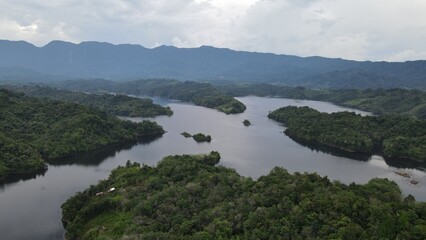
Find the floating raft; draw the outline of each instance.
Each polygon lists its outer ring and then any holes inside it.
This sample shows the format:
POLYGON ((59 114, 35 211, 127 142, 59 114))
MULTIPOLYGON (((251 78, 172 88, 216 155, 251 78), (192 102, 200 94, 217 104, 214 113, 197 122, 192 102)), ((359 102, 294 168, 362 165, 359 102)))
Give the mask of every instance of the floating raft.
POLYGON ((407 173, 398 171, 394 171, 396 174, 407 178, 410 178, 410 175, 407 173))
POLYGON ((419 182, 415 180, 411 180, 410 183, 414 185, 418 184, 419 182))

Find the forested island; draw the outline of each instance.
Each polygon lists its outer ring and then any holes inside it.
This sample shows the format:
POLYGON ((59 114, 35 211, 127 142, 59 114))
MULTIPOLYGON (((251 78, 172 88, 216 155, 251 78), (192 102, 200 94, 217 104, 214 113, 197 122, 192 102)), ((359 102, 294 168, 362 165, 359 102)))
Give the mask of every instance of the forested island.
POLYGON ((52 84, 54 86, 62 89, 97 92, 104 91, 135 95, 140 95, 155 96, 184 101, 193 103, 196 105, 216 109, 227 114, 243 113, 247 107, 245 105, 234 98, 220 91, 215 87, 208 83, 202 83, 189 81, 183 82, 174 80, 156 79, 152 79, 150 80, 140 80, 128 82, 115 82, 104 80, 91 81, 87 80, 66 81, 52 84))
POLYGON ((373 179, 364 185, 355 184, 345 185, 315 174, 299 173, 290 174, 284 168, 276 167, 267 175, 255 180, 241 176, 234 170, 216 165, 221 157, 216 151, 206 155, 179 155, 166 157, 154 167, 127 162, 126 166, 116 168, 108 178, 68 199, 62 206, 63 220, 67 239, 216 239, 426 239, 426 203, 417 201, 410 195, 403 199, 397 184, 386 179, 373 179))
POLYGON ((183 132, 180 134, 186 138, 190 138, 193 136, 187 132, 183 132))
POLYGON ((197 142, 211 142, 212 139, 210 135, 206 135, 202 133, 199 133, 192 135, 186 132, 183 132, 180 134, 186 138, 192 138, 197 142))
POLYGON ((379 153, 388 158, 413 160, 417 162, 426 163, 426 120, 419 120, 412 117, 396 116, 362 116, 351 112, 323 113, 308 107, 298 107, 290 106, 278 109, 270 113, 268 117, 277 121, 284 123, 286 127, 285 133, 292 138, 306 142, 311 143, 323 144, 335 148, 350 152, 373 153, 379 153))
POLYGON ((197 142, 211 142, 212 139, 210 135, 206 135, 202 133, 198 133, 196 134, 195 134, 191 137, 197 142))
POLYGON ((331 102, 341 106, 350 107, 366 111, 372 112, 378 115, 407 115, 414 116, 420 119, 426 119, 426 92, 421 90, 391 89, 367 89, 363 90, 357 89, 341 89, 337 90, 329 89, 312 89, 301 87, 295 87, 279 86, 268 84, 235 84, 229 85, 217 86, 220 90, 232 96, 246 96, 250 95, 261 96, 281 97, 286 98, 325 101, 331 102))
POLYGON ((251 124, 251 122, 247 119, 243 120, 244 127, 245 126, 250 126, 251 124))
POLYGON ((139 98, 122 95, 117 95, 104 93, 98 94, 91 94, 80 92, 56 89, 44 86, 24 86, 10 85, 4 87, 10 90, 24 93, 27 95, 40 98, 45 98, 79 104, 92 108, 106 112, 113 115, 129 117, 152 117, 162 115, 171 116, 173 113, 170 107, 164 107, 158 104, 153 103, 152 99, 146 98, 139 98))
POLYGON ((16 93, 0 88, 0 179, 4 179, 7 175, 33 172, 45 169, 45 160, 61 158, 92 150, 109 144, 129 142, 148 137, 161 136, 164 132, 163 128, 154 122, 148 121, 137 123, 121 120, 104 112, 90 109, 81 105, 26 96, 21 93, 16 93))

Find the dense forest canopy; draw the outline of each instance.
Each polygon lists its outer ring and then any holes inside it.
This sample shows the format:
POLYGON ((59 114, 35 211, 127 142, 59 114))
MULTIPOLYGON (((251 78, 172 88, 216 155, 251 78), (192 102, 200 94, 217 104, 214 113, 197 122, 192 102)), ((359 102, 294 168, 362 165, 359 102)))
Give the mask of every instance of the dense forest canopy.
POLYGON ((235 113, 242 112, 246 109, 244 105, 230 96, 236 97, 249 95, 278 97, 324 101, 332 102, 342 106, 355 108, 366 111, 372 112, 379 115, 409 115, 422 119, 426 119, 426 92, 419 90, 395 89, 367 89, 363 90, 355 89, 342 89, 338 90, 326 89, 313 89, 301 87, 291 87, 267 84, 236 84, 212 86, 206 83, 186 82, 180 82, 173 80, 142 80, 130 82, 123 82, 119 83, 105 80, 81 80, 52 83, 51 85, 60 88, 72 90, 97 92, 102 91, 120 92, 126 94, 159 96, 192 102, 198 105, 217 109, 229 113, 235 113))
POLYGON ((217 87, 222 91, 232 96, 246 96, 251 95, 280 97, 296 99, 316 100, 332 102, 339 105, 358 109, 371 112, 380 115, 409 115, 414 116, 420 119, 426 119, 426 92, 419 90, 393 89, 368 89, 364 90, 350 89, 331 90, 329 89, 312 89, 300 87, 291 87, 279 86, 268 84, 241 84, 237 85, 223 85, 217 87))
POLYGON ((216 165, 220 157, 216 151, 208 155, 187 155, 166 157, 154 167, 129 162, 124 166, 113 170, 109 178, 104 180, 69 199, 62 205, 63 223, 67 230, 66 239, 207 239, 384 239, 426 239, 426 203, 416 202, 411 195, 403 199, 397 184, 386 179, 373 179, 364 185, 353 184, 345 185, 338 182, 333 182, 316 174, 300 173, 290 174, 284 168, 276 167, 267 175, 254 180, 240 176, 235 170, 216 165))
POLYGON ((208 135, 201 133, 197 133, 193 135, 187 132, 183 132, 180 134, 186 138, 192 138, 197 142, 211 142, 212 139, 210 135, 208 135))
POLYGON ((248 119, 244 119, 243 122, 244 125, 246 126, 250 126, 251 124, 251 123, 248 119))
POLYGON ((69 81, 55 83, 50 85, 63 89, 94 92, 103 91, 135 95, 141 95, 156 96, 179 100, 193 103, 196 105, 216 109, 227 114, 232 114, 244 112, 246 108, 244 104, 232 97, 223 93, 209 83, 181 82, 174 80, 152 79, 150 80, 140 80, 128 82, 114 82, 103 80, 91 80, 69 81))
POLYGON ((193 135, 192 134, 192 138, 197 142, 211 142, 212 139, 210 135, 206 135, 202 133, 198 133, 193 135))
POLYGON ((267 117, 283 123, 287 126, 285 132, 290 137, 308 142, 322 144, 351 152, 380 153, 389 158, 408 159, 424 163, 426 163, 426 120, 419 120, 412 117, 394 116, 363 116, 350 112, 322 113, 308 107, 298 107, 291 106, 278 109, 270 113, 267 117))
POLYGON ((148 95, 165 97, 193 103, 197 105, 216 109, 227 114, 231 114, 244 112, 246 108, 244 104, 232 97, 222 93, 210 84, 206 83, 186 82, 180 82, 172 80, 141 80, 139 81, 129 82, 125 84, 121 84, 118 88, 120 92, 143 95, 148 95))
POLYGON ((117 95, 102 93, 104 94, 90 94, 82 92, 69 91, 65 90, 60 90, 48 87, 34 86, 27 86, 7 85, 9 86, 2 86, 12 91, 22 92, 29 96, 44 98, 80 104, 92 108, 107 112, 109 114, 120 116, 133 117, 152 117, 160 115, 166 115, 171 116, 173 113, 170 107, 164 107, 158 104, 153 103, 152 99, 146 98, 139 98, 122 95, 117 95))
POLYGON ((103 112, 87 108, 82 105, 29 97, 21 93, 16 93, 0 88, 0 178, 4 178, 8 175, 16 173, 32 172, 44 169, 45 165, 43 160, 60 158, 92 150, 109 144, 133 141, 146 137, 159 136, 164 133, 163 128, 154 122, 146 121, 135 123, 118 119, 103 112))

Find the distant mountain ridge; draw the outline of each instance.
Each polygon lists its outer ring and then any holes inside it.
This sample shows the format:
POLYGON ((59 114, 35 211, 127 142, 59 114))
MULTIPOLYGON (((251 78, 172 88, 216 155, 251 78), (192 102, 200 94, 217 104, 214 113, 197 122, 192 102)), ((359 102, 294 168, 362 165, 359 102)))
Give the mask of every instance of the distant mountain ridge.
POLYGON ((47 79, 48 81, 83 78, 101 78, 113 80, 125 80, 147 78, 171 78, 181 80, 188 80, 218 82, 264 82, 295 86, 303 86, 325 88, 392 88, 396 87, 417 88, 426 88, 426 60, 402 62, 366 62, 318 57, 302 57, 230 50, 230 49, 202 46, 198 48, 180 48, 165 46, 149 49, 139 45, 125 44, 116 45, 100 42, 84 42, 77 44, 60 41, 53 41, 42 47, 37 47, 25 41, 16 41, 0 40, 0 80, 22 80, 47 79))

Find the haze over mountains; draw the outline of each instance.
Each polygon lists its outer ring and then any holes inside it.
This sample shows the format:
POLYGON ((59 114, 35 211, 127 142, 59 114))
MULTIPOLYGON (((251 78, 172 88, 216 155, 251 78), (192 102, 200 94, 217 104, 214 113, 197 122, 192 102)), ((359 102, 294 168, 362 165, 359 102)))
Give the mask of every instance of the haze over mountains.
POLYGON ((124 44, 119 45, 97 42, 84 42, 77 44, 60 41, 53 41, 42 47, 37 47, 27 42, 0 40, 0 80, 9 80, 32 81, 36 82, 88 78, 99 78, 120 81, 145 78, 171 78, 181 80, 208 81, 214 83, 245 82, 260 82, 275 83, 284 85, 329 88, 392 88, 396 87, 417 88, 426 88, 426 60, 404 62, 365 62, 319 57, 302 57, 264 53, 247 52, 204 46, 197 48, 180 48, 165 46, 150 49, 137 45, 124 44))

